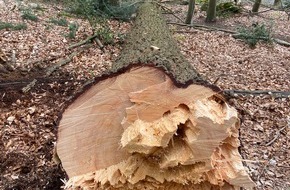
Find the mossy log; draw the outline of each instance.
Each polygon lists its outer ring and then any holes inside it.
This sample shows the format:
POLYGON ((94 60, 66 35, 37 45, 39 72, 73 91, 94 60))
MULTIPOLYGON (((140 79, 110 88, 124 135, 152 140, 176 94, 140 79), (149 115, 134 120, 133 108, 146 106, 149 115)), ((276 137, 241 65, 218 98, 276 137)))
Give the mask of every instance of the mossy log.
POLYGON ((145 3, 140 7, 134 27, 130 33, 123 51, 111 70, 101 77, 96 78, 95 83, 89 87, 72 102, 63 113, 59 123, 57 146, 57 152, 63 167, 69 178, 65 188, 98 189, 230 189, 237 189, 241 187, 252 187, 253 183, 247 174, 243 166, 241 157, 238 151, 239 143, 238 134, 239 122, 236 110, 228 105, 219 94, 219 88, 211 85, 201 77, 191 64, 187 62, 181 54, 158 10, 153 4, 145 3))

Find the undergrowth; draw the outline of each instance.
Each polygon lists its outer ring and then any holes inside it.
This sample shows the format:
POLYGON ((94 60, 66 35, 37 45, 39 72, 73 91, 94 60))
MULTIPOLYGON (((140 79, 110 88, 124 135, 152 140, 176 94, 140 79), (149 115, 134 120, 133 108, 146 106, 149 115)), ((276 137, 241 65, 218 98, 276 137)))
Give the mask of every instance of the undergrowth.
POLYGON ((96 35, 97 33, 99 38, 103 43, 104 45, 111 44, 113 44, 114 40, 114 35, 112 31, 107 27, 103 27, 99 29, 96 31, 96 35))
POLYGON ((21 17, 26 20, 30 20, 36 22, 39 20, 37 16, 35 14, 34 15, 30 9, 24 9, 22 12, 22 13, 21 17))
POLYGON ((235 37, 240 39, 244 41, 252 47, 255 47, 258 42, 261 41, 268 43, 271 43, 272 41, 271 32, 272 34, 272 27, 268 27, 264 24, 253 23, 251 27, 242 27, 238 28, 238 32, 239 32, 235 37))
POLYGON ((66 4, 68 5, 68 10, 69 12, 77 15, 82 16, 88 17, 89 16, 106 17, 123 20, 130 20, 133 13, 135 13, 140 3, 144 1, 140 0, 125 0, 121 1, 115 0, 66 0, 66 4))
POLYGON ((51 18, 49 21, 49 22, 59 26, 67 27, 68 25, 68 21, 64 18, 55 19, 57 18, 51 18))
MULTIPOLYGON (((217 16, 222 17, 229 17, 235 14, 241 13, 242 12, 242 8, 238 5, 237 5, 233 2, 223 2, 225 3, 220 3, 216 6, 216 10, 217 16)), ((202 0, 201 3, 202 3, 201 10, 202 11, 207 11, 208 5, 208 0, 202 0)))
POLYGON ((67 35, 68 38, 73 39, 75 38, 77 30, 78 30, 78 24, 76 23, 70 23, 68 27, 69 27, 69 33, 67 35))
POLYGON ((0 30, 6 29, 17 30, 23 30, 27 29, 27 25, 24 23, 17 23, 15 24, 7 22, 1 22, 0 20, 0 30))
MULTIPOLYGON (((135 12, 138 2, 134 2, 137 0, 127 0, 127 4, 123 2, 117 5, 109 4, 109 2, 111 3, 114 1, 96 0, 72 0, 67 2, 67 13, 74 14, 82 18, 87 20, 90 24, 91 28, 93 34, 97 34, 97 38, 99 38, 104 45, 108 44, 112 44, 114 41, 114 35, 113 31, 109 28, 108 23, 108 19, 112 18, 116 18, 124 20, 128 20, 131 18, 131 14, 135 12), (132 4, 128 4, 129 1, 132 4)), ((114 2, 119 2, 118 0, 114 2)), ((68 36, 73 36, 72 34, 68 36)))

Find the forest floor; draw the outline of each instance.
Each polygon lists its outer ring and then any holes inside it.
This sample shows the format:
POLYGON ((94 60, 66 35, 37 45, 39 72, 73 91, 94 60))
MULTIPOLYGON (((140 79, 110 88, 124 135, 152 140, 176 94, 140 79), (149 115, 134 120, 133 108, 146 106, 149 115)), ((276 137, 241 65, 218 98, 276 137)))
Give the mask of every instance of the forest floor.
MULTIPOLYGON (((45 189, 49 190, 60 189, 66 179, 65 175, 54 156, 54 147, 56 140, 58 118, 66 104, 81 87, 87 81, 99 75, 111 66, 119 54, 124 41, 124 37, 131 27, 131 23, 108 21, 108 25, 112 31, 113 43, 105 46, 102 51, 96 42, 71 49, 67 47, 92 35, 91 28, 88 22, 65 13, 61 4, 39 2, 6 0, 0 2, 0 28, 2 23, 25 23, 28 28, 21 30, 4 29, 0 30, 0 155, 0 189, 10 190, 15 189, 45 189), (59 26, 52 21, 61 18, 68 20, 68 25, 78 24, 78 29, 73 40, 67 37, 72 30, 67 26, 59 26), (37 21, 28 20, 21 17, 25 10, 29 10, 38 17, 37 21), (24 94, 23 89, 34 80, 35 84, 24 94)), ((209 30, 205 28, 200 29, 168 24, 183 54, 204 77, 224 90, 249 90, 290 91, 290 47, 285 47, 275 43, 267 44, 259 42, 254 49, 244 42, 233 38, 230 34, 220 31, 209 30)), ((240 137, 241 143, 241 153, 250 174, 258 189, 290 189, 290 102, 289 98, 269 94, 257 96, 249 95, 235 95, 229 98, 229 102, 239 110, 241 121, 240 137)), ((249 14, 250 7, 245 5, 243 13, 227 18, 219 18, 213 26, 234 30, 239 27, 250 26, 255 23, 261 23, 271 27, 275 37, 290 41, 290 22, 286 13, 282 11, 269 11, 255 15, 249 14)), ((174 11, 175 18, 171 13, 165 15, 168 22, 175 22, 182 23, 177 18, 184 20, 188 6, 163 4, 174 11)), ((193 18, 196 23, 204 24, 205 14, 198 11, 193 18)))

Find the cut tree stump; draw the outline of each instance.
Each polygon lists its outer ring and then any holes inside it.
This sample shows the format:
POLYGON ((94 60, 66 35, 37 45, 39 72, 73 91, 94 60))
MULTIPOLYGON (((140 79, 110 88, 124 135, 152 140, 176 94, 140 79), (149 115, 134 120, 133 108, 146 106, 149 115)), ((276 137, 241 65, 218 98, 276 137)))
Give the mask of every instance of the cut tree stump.
POLYGON ((208 83, 197 72, 182 56, 165 23, 161 18, 158 9, 152 3, 145 3, 140 7, 134 27, 129 35, 126 45, 118 60, 106 74, 96 79, 94 84, 86 88, 87 90, 76 97, 63 113, 59 123, 57 146, 57 153, 69 178, 65 188, 98 189, 227 189, 251 188, 255 185, 248 176, 242 163, 242 159, 238 151, 239 144, 239 121, 236 110, 228 105, 220 94, 219 88, 208 83))

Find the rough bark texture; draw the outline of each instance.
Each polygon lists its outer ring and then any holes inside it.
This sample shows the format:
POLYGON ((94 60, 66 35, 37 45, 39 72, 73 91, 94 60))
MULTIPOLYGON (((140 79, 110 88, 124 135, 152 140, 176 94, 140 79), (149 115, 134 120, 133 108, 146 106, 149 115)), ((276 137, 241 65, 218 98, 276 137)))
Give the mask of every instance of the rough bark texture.
POLYGON ((215 21, 216 17, 216 8, 217 0, 209 0, 208 5, 207 13, 206 22, 211 22, 215 21))
POLYGON ((194 14, 195 4, 195 0, 190 0, 189 3, 187 15, 185 23, 187 24, 191 24, 193 15, 194 14))
POLYGON ((281 0, 275 0, 273 6, 276 8, 282 8, 283 5, 281 0))
POLYGON ((132 64, 143 65, 147 64, 151 65, 154 64, 154 66, 161 68, 168 74, 169 74, 177 85, 184 85, 192 83, 193 81, 196 83, 206 83, 188 61, 181 55, 180 50, 174 40, 172 39, 171 34, 166 25, 164 21, 161 17, 158 10, 151 5, 152 4, 147 3, 140 7, 134 26, 128 37, 128 40, 122 53, 119 58, 113 66, 112 71, 116 72, 125 68, 132 64))
POLYGON ((259 9, 261 2, 261 0, 255 0, 255 2, 253 6, 252 11, 253 13, 257 13, 259 9))
POLYGON ((155 7, 148 3, 141 7, 136 24, 120 57, 107 75, 97 79, 98 82, 83 93, 65 110, 59 124, 57 151, 63 167, 69 178, 65 188, 98 189, 164 189, 168 190, 185 189, 238 189, 242 187, 252 187, 253 185, 244 168, 238 150, 239 145, 238 135, 239 121, 236 110, 228 105, 218 93, 214 87, 205 82, 187 61, 183 58, 155 7))

